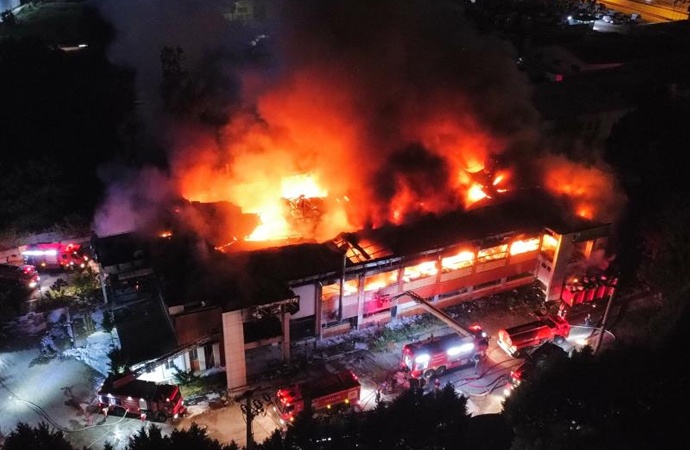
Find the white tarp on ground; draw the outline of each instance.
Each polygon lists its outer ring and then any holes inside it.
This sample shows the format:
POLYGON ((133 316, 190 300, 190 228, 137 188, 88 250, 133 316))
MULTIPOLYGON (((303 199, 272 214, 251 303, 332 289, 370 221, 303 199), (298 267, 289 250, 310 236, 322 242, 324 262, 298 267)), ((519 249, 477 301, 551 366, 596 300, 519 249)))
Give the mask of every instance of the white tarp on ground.
POLYGON ((64 350, 62 355, 71 356, 85 363, 104 376, 107 376, 110 366, 110 361, 108 354, 113 348, 117 348, 118 344, 114 335, 103 331, 98 331, 88 336, 85 345, 76 348, 64 350))

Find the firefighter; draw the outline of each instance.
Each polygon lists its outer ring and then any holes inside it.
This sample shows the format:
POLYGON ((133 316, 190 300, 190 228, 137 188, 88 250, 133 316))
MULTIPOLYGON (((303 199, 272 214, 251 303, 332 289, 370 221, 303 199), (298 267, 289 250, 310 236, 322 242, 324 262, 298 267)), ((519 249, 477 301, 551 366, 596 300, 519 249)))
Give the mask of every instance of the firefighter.
POLYGON ((565 303, 561 302, 559 306, 558 311, 557 313, 558 317, 565 319, 567 312, 565 303))

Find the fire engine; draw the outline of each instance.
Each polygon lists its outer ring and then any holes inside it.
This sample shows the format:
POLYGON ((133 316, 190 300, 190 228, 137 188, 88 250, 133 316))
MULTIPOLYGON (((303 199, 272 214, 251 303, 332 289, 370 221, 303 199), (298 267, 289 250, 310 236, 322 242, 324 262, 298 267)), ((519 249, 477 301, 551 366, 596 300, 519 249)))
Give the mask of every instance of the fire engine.
POLYGON ((313 412, 329 410, 337 406, 359 407, 361 385, 356 375, 351 370, 344 370, 314 380, 296 384, 278 390, 274 404, 274 410, 280 417, 281 424, 285 425, 293 422, 296 416, 310 406, 313 412))
POLYGON ((538 320, 506 329, 499 330, 498 335, 498 345, 509 355, 513 357, 521 357, 526 355, 534 348, 546 342, 552 342, 556 344, 562 344, 570 333, 571 326, 566 319, 560 316, 543 314, 538 317, 538 320))
POLYGON ((29 289, 36 289, 40 280, 40 277, 33 265, 23 264, 25 265, 16 266, 8 264, 0 264, 0 279, 9 281, 10 282, 18 283, 22 286, 29 289))
POLYGON ((88 261, 88 256, 83 253, 81 245, 74 243, 51 242, 53 243, 40 243, 28 245, 22 253, 25 263, 33 265, 39 269, 50 270, 65 270, 84 269, 88 261))
POLYGON ((403 370, 408 372, 411 377, 416 378, 424 377, 428 379, 439 375, 449 369, 478 363, 485 358, 489 343, 489 336, 478 324, 466 328, 461 325, 452 317, 413 291, 405 291, 393 297, 395 298, 407 295, 430 313, 450 327, 455 333, 408 344, 403 347, 401 366, 403 370))
POLYGON ((423 377, 427 379, 442 375, 446 370, 477 363, 485 357, 488 346, 488 337, 478 325, 471 328, 476 334, 469 336, 462 336, 455 333, 406 344, 402 351, 402 368, 412 377, 417 379, 423 377))
POLYGON ((158 384, 153 382, 136 379, 132 373, 119 377, 109 376, 99 390, 97 395, 100 409, 105 413, 109 411, 116 411, 121 413, 138 415, 143 419, 153 420, 159 422, 164 422, 171 418, 176 419, 183 415, 186 411, 179 386, 168 384, 158 384))

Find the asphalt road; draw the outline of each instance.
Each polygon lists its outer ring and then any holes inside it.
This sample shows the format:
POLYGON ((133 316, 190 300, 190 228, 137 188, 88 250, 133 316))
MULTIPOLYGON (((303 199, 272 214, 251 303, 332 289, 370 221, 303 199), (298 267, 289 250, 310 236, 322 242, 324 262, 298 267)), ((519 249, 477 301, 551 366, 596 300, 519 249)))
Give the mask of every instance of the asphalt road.
POLYGON ((676 3, 675 7, 673 1, 664 1, 652 0, 648 1, 618 0, 603 0, 599 3, 603 4, 608 8, 621 12, 625 14, 637 13, 641 14, 641 18, 648 23, 656 23, 683 20, 688 20, 688 8, 689 4, 676 3))

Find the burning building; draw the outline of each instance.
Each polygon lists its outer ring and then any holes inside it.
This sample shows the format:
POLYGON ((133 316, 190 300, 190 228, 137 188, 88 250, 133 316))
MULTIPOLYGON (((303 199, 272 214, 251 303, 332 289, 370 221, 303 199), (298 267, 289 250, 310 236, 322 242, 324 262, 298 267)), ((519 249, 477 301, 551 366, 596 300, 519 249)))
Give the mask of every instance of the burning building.
MULTIPOLYGON (((604 249, 609 226, 619 202, 616 187, 605 167, 587 166, 548 153, 549 145, 538 136, 539 122, 525 78, 514 66, 512 48, 477 34, 454 2, 312 2, 287 3, 278 27, 269 33, 275 65, 235 67, 224 86, 239 86, 222 124, 174 122, 165 138, 172 143, 166 169, 110 185, 109 195, 95 220, 97 233, 106 236, 122 225, 164 237, 150 252, 154 272, 161 273, 164 296, 173 323, 184 314, 189 325, 196 311, 215 305, 216 320, 197 320, 223 326, 212 341, 203 343, 199 334, 180 340, 184 326, 177 329, 177 349, 194 344, 227 368, 229 388, 246 383, 245 353, 280 342, 287 359, 291 341, 326 337, 416 312, 415 304, 390 298, 409 289, 443 307, 469 299, 539 281, 548 300, 559 300, 566 279, 579 276, 571 260, 585 260, 604 249), (171 247, 182 235, 192 252, 170 255, 171 247)), ((225 30, 225 27, 191 26, 195 38, 200 29, 225 30)), ((137 39, 132 48, 138 50, 149 40, 137 39)), ((226 39, 206 36, 208 42, 230 42, 226 39)), ((188 64, 195 61, 191 37, 188 64)), ((223 102, 215 98, 198 109, 223 102)), ((153 33, 148 22, 141 32, 153 33)), ((113 266, 114 281, 122 275, 113 266)))
POLYGON ((424 311, 413 300, 396 295, 411 290, 440 308, 537 282, 542 288, 547 301, 570 300, 570 283, 573 278, 588 275, 583 271, 589 258, 606 249, 610 224, 590 220, 573 213, 541 190, 522 190, 471 210, 438 215, 429 215, 408 223, 341 233, 334 238, 320 243, 310 242, 252 250, 229 251, 210 248, 202 266, 197 257, 186 257, 197 266, 180 270, 181 258, 171 258, 169 253, 160 253, 159 258, 170 262, 167 268, 157 263, 163 279, 175 279, 176 283, 166 282, 168 293, 163 293, 172 323, 186 323, 177 330, 177 335, 196 335, 195 339, 187 338, 184 344, 201 346, 194 354, 214 355, 215 364, 226 366, 229 388, 243 386, 252 372, 245 363, 246 355, 279 345, 284 359, 290 359, 290 343, 324 338, 424 311), (191 330, 215 322, 215 339, 202 342, 203 334, 191 330), (201 321, 192 318, 199 313, 207 317, 201 321), (169 273, 173 265, 179 270, 175 275, 169 273))

